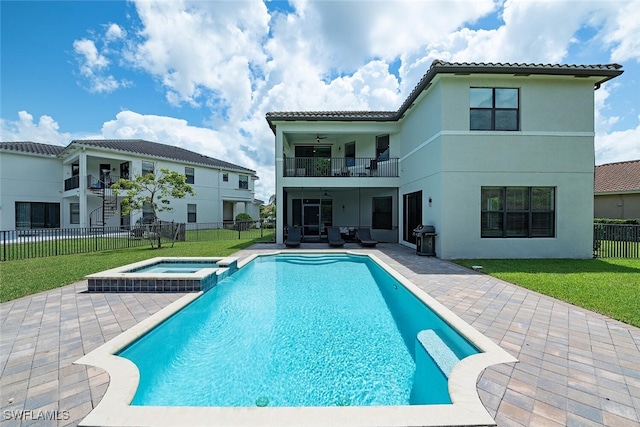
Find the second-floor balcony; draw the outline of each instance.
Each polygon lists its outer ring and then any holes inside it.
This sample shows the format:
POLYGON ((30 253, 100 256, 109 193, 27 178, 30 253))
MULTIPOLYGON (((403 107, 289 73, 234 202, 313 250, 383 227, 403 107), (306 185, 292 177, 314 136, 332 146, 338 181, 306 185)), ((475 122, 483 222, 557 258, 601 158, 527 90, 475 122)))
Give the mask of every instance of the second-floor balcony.
MULTIPOLYGON (((86 188, 92 190, 100 190, 105 188, 109 188, 113 183, 117 182, 120 177, 112 175, 107 176, 97 177, 89 174, 86 178, 86 188)), ((76 189, 80 187, 80 175, 76 175, 64 180, 64 191, 76 189)))
POLYGON ((285 158, 283 177, 399 177, 398 158, 389 158, 384 160, 372 158, 358 158, 332 157, 328 158, 314 157, 298 157, 294 158, 285 158))

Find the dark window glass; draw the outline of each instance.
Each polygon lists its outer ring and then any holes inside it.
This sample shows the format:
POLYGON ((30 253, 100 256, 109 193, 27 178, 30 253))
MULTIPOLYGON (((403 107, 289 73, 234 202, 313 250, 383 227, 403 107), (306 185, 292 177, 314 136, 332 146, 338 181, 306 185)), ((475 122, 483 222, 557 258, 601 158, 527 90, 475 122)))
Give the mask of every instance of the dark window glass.
POLYGON ((389 135, 381 135, 376 137, 376 159, 381 160, 388 160, 389 156, 389 135))
POLYGON ((345 152, 346 166, 354 166, 355 164, 356 151, 355 142, 345 143, 345 152))
POLYGON ((79 224, 80 222, 80 204, 78 203, 70 203, 70 223, 73 224, 79 224))
POLYGON ((154 163, 149 161, 142 161, 142 174, 143 176, 149 174, 154 174, 154 163))
POLYGON ((190 167, 185 167, 185 174, 186 180, 184 181, 188 184, 194 184, 195 179, 194 176, 194 168, 190 167))
POLYGON ((493 108, 493 90, 490 88, 470 88, 470 108, 493 108))
POLYGON ((60 228, 60 203, 30 202, 16 202, 15 207, 16 229, 60 228))
POLYGON ((187 222, 192 223, 196 223, 197 221, 197 211, 196 204, 188 204, 187 207, 187 222))
POLYGON ((242 189, 248 189, 248 176, 244 175, 239 175, 239 188, 242 189))
POLYGON ((372 200, 372 206, 373 210, 372 215, 372 229, 392 229, 392 197, 374 197, 372 200))
POLYGON ((492 110, 473 110, 473 108, 470 112, 470 126, 471 130, 492 130, 492 121, 493 123, 492 114, 492 110))
POLYGON ((486 130, 509 131, 515 131, 519 130, 519 90, 515 88, 470 88, 470 130, 486 130))
POLYGON ((555 188, 551 187, 481 187, 481 237, 555 237, 555 188))
POLYGON ((223 173, 223 182, 228 182, 229 180, 229 174, 227 173, 223 173))
POLYGON ((142 220, 143 224, 149 224, 153 223, 155 219, 152 207, 150 204, 145 204, 143 205, 142 214, 142 220))

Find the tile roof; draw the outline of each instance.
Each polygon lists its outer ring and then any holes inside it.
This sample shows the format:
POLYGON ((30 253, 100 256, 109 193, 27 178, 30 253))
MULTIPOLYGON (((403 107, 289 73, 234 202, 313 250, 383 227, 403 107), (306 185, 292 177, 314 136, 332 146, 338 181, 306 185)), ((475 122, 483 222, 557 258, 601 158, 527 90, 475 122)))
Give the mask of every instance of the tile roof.
POLYGON ((268 112, 266 116, 268 120, 294 120, 298 119, 311 120, 320 120, 327 121, 336 120, 340 121, 361 120, 365 121, 370 120, 376 121, 395 120, 397 112, 393 111, 296 111, 285 111, 283 112, 268 112))
POLYGON ((640 160, 635 160, 631 161, 627 161, 600 165, 595 167, 595 182, 594 189, 595 193, 620 192, 627 192, 632 191, 640 192, 640 160))
POLYGON ((561 75, 587 77, 602 77, 595 84, 596 89, 603 83, 623 73, 619 64, 595 64, 591 65, 559 64, 509 63, 486 63, 448 62, 434 59, 430 67, 397 111, 301 111, 267 112, 266 118, 272 130, 276 131, 272 121, 282 120, 286 121, 305 120, 328 121, 390 121, 399 120, 413 104, 423 90, 427 89, 437 74, 512 74, 524 76, 529 75, 561 75))
POLYGON ((255 171, 247 168, 204 155, 178 147, 139 139, 132 140, 124 139, 116 140, 73 140, 69 146, 75 145, 140 154, 192 163, 221 168, 245 171, 250 174, 255 174, 255 171))
POLYGON ((65 147, 64 146, 45 144, 27 141, 21 141, 19 142, 0 142, 0 151, 10 151, 33 154, 55 157, 63 151, 65 147))

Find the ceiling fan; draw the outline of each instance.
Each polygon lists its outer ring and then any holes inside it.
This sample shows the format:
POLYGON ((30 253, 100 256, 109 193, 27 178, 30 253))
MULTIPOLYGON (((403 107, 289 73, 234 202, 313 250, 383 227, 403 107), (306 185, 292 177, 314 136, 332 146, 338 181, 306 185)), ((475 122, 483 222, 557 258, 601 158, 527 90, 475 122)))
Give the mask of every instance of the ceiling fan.
POLYGON ((320 136, 318 133, 316 136, 316 143, 320 143, 320 140, 325 139, 328 137, 326 136, 320 136))

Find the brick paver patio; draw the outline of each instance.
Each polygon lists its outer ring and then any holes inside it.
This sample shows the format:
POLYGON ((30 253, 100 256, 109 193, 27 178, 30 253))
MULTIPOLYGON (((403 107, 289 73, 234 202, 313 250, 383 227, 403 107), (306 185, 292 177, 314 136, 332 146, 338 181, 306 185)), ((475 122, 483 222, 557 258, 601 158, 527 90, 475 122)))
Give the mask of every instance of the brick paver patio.
MULTIPOLYGON (((417 256, 412 250, 393 244, 379 244, 377 249, 367 249, 519 359, 519 363, 498 365, 487 369, 478 380, 478 389, 481 399, 499 426, 640 426, 640 329, 438 259, 417 256)), ((0 304, 0 406, 2 410, 2 426, 51 425, 77 425, 102 398, 109 383, 108 373, 96 368, 71 363, 185 294, 179 293, 160 294, 150 293, 125 294, 109 293, 86 293, 87 285, 82 282, 0 304), (53 416, 59 419, 50 422, 41 418, 53 416)), ((240 259, 252 254, 282 248, 276 245, 257 245, 236 254, 240 259)), ((327 248, 327 245, 306 245, 301 248, 327 248)), ((347 244, 344 248, 362 250, 358 245, 347 244)))

